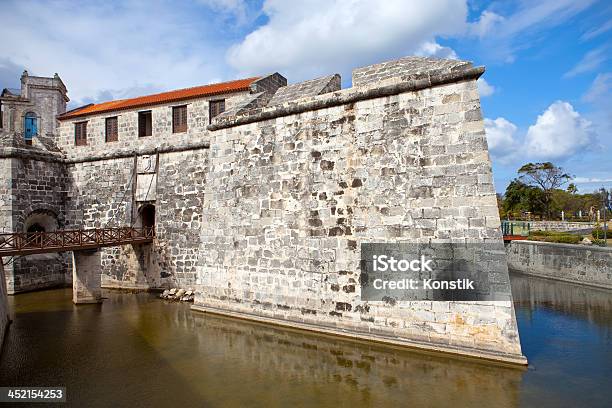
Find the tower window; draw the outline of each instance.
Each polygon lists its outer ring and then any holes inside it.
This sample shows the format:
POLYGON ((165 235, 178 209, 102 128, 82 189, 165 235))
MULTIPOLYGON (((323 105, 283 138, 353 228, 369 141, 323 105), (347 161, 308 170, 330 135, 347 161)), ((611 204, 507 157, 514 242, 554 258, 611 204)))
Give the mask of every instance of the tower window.
POLYGON ((209 103, 209 122, 212 123, 212 119, 216 116, 220 114, 225 111, 225 100, 223 99, 221 100, 216 100, 212 101, 212 99, 209 103))
POLYGON ((186 132, 187 130, 187 105, 177 106, 172 108, 173 126, 173 133, 186 132))
POLYGON ((78 122, 74 124, 75 126, 75 145, 80 146, 87 145, 87 122, 78 122))
POLYGON ((116 117, 110 117, 105 119, 105 136, 106 142, 113 142, 118 140, 118 118, 116 117))
POLYGON ((152 135, 152 112, 150 111, 138 112, 138 133, 139 137, 144 137, 152 135))

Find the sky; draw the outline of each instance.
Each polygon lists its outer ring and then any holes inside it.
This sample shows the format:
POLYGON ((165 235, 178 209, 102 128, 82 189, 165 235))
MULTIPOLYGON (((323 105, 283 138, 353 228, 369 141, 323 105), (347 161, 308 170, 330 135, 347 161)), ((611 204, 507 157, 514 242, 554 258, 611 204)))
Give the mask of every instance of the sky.
POLYGON ((365 0, 243 1, 239 0, 149 1, 20 1, 0 0, 0 88, 17 87, 24 68, 32 75, 51 76, 57 71, 69 89, 70 107, 280 71, 291 83, 334 73, 342 74, 343 87, 350 87, 352 68, 410 55, 469 60, 487 69, 478 83, 497 192, 503 192, 520 167, 527 162, 553 161, 572 175, 581 193, 612 186, 612 2, 604 0, 474 1, 456 0, 365 0))

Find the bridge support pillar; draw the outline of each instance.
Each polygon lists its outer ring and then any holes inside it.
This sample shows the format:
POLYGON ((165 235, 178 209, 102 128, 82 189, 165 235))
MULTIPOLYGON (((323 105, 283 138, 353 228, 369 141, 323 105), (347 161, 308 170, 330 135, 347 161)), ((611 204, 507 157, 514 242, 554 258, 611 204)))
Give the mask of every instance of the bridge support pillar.
POLYGON ((82 251, 72 251, 73 277, 73 303, 77 304, 102 303, 101 288, 101 252, 98 250, 84 250, 82 251))

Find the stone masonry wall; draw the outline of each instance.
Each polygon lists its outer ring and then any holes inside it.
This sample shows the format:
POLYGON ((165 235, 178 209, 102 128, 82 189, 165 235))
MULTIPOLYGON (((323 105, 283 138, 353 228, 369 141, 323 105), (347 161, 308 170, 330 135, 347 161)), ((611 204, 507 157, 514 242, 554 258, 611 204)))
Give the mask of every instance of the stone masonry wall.
POLYGON ((0 233, 5 233, 12 232, 13 228, 12 205, 12 163, 13 159, 9 158, 0 158, 0 233))
MULTIPOLYGON (((507 269, 504 262, 499 220, 475 76, 434 87, 422 87, 414 91, 402 91, 401 86, 373 91, 367 98, 363 89, 355 88, 303 99, 262 111, 259 117, 224 118, 212 135, 206 194, 215 200, 205 200, 198 271, 198 287, 194 308, 315 330, 429 348, 523 362, 512 302, 402 302, 395 304, 361 301, 359 279, 360 243, 365 242, 392 242, 465 241, 499 243, 501 256, 498 265, 510 295, 507 269), (394 90, 398 93, 375 97, 394 90)), ((439 80, 432 75, 427 84, 439 80)))
MULTIPOLYGON (((195 267, 199 245, 199 231, 201 226, 208 153, 207 148, 160 154, 157 181, 152 187, 155 191, 155 201, 151 202, 156 207, 156 240, 150 245, 128 245, 101 249, 102 267, 102 284, 106 287, 137 288, 142 289, 156 287, 193 286, 195 282, 195 267)), ((70 211, 78 228, 89 228, 112 226, 138 225, 138 210, 145 203, 137 202, 132 208, 134 157, 104 160, 73 164, 70 168, 73 178, 73 188, 71 192, 70 211)))
MULTIPOLYGON (((192 287, 195 282, 195 266, 199 244, 199 227, 202 217, 203 185, 206 180, 208 131, 209 117, 209 100, 225 98, 227 109, 231 109, 249 95, 246 91, 206 98, 202 98, 170 104, 103 114, 61 121, 59 131, 59 145, 66 154, 70 170, 74 174, 70 208, 76 224, 86 228, 127 225, 138 223, 138 211, 144 203, 137 202, 132 206, 133 173, 134 155, 148 149, 172 150, 184 146, 184 151, 160 153, 159 167, 156 171, 156 181, 150 185, 156 191, 152 202, 156 210, 156 241, 150 245, 111 247, 101 249, 102 269, 102 285, 106 287, 133 288, 143 289, 155 287, 192 287), (187 104, 188 131, 181 133, 172 133, 172 107, 187 104), (138 137, 138 111, 152 110, 152 137, 138 137), (105 117, 118 116, 119 140, 115 142, 105 142, 105 117), (74 123, 87 120, 87 146, 74 146, 74 123)), ((277 75, 270 77, 278 82, 283 78, 277 75)))
MULTIPOLYGON (((26 232, 27 222, 30 217, 41 215, 53 219, 59 228, 67 227, 66 212, 67 187, 70 177, 63 164, 55 161, 39 160, 25 156, 19 158, 3 159, 6 171, 10 165, 10 176, 7 181, 11 184, 11 191, 10 198, 5 200, 11 208, 10 223, 5 220, 6 232, 26 232)), ((6 260, 5 273, 7 281, 7 289, 9 294, 48 287, 62 286, 71 282, 70 271, 70 263, 68 254, 55 254, 33 255, 17 257, 6 260)))
POLYGON ((160 265, 160 278, 173 278, 162 283, 158 286, 168 286, 172 284, 186 288, 194 286, 196 279, 196 266, 199 248, 199 237, 201 226, 208 221, 203 211, 205 201, 215 200, 214 195, 206 195, 205 186, 207 181, 208 159, 208 148, 183 152, 163 154, 160 158, 160 165, 158 183, 156 207, 157 226, 156 231, 159 244, 159 254, 155 262, 160 265))

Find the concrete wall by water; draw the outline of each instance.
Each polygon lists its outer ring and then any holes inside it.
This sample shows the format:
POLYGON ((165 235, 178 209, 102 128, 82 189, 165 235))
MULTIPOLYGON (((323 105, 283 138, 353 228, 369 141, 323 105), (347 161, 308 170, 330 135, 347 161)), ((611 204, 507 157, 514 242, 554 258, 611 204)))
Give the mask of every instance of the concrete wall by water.
POLYGON ((573 231, 589 229, 596 227, 594 223, 584 222, 553 221, 530 221, 530 229, 534 231, 536 230, 547 231, 573 231))
POLYGON ((531 241, 512 241, 506 248, 508 264, 509 268, 522 273, 554 279, 612 289, 612 248, 531 241))

